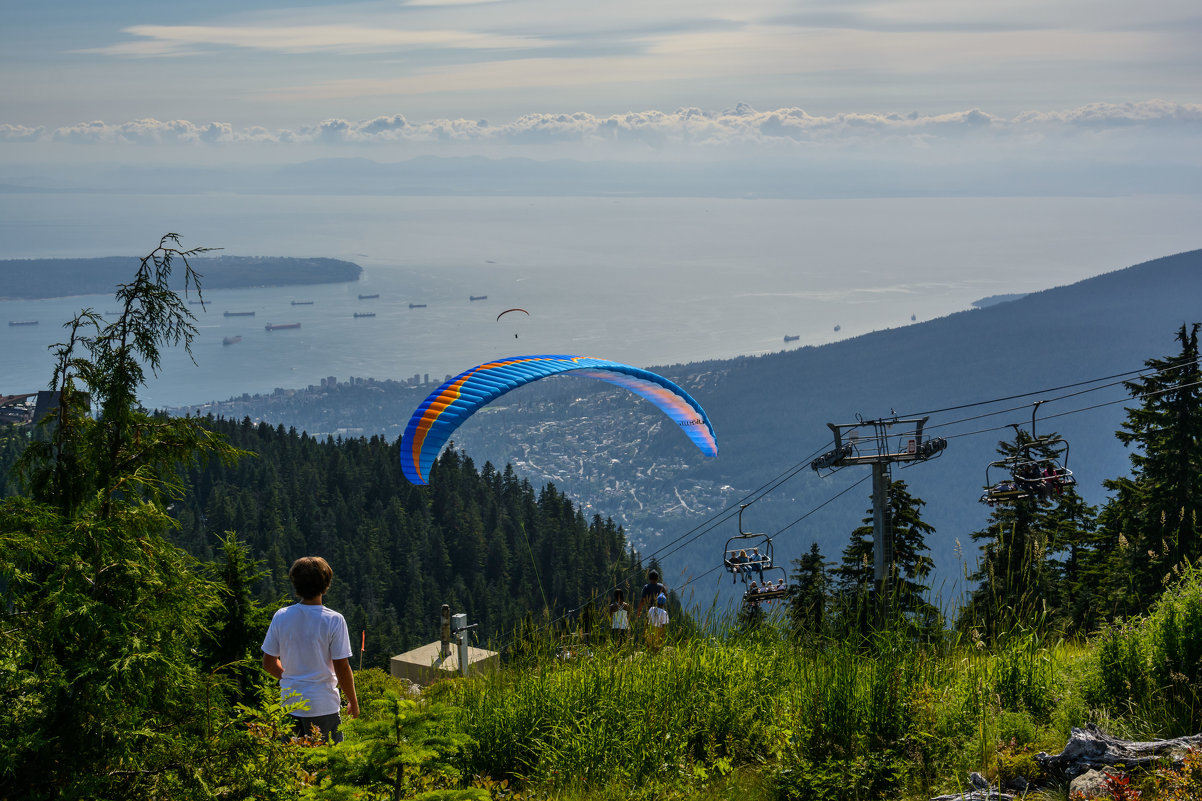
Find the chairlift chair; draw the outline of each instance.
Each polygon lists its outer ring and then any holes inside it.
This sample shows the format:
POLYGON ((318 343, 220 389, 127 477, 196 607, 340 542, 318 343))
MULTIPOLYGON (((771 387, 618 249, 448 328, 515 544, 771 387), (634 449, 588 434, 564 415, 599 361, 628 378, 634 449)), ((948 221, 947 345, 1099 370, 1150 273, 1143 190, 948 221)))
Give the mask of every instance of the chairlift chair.
POLYGON ((987 466, 985 491, 979 501, 993 507, 999 504, 1005 505, 1032 498, 1042 501, 1050 500, 1052 494, 1061 494, 1064 488, 1075 484, 1076 480, 1067 466, 1069 446, 1068 441, 1058 437, 1039 437, 1021 446, 1021 453, 992 463, 987 466), (1007 477, 997 481, 1000 471, 1004 471, 1007 477))
POLYGON ((784 568, 779 566, 766 568, 764 572, 769 575, 754 591, 750 588, 745 592, 743 600, 745 605, 752 605, 786 598, 789 593, 788 577, 784 568))
POLYGON ((740 507, 739 520, 739 533, 729 538, 724 546, 723 555, 723 566, 736 577, 746 582, 748 574, 755 573, 762 578, 763 572, 773 567, 773 552, 772 539, 767 534, 746 532, 742 529, 741 518, 746 505, 740 507), (740 560, 739 554, 746 554, 746 561, 740 560))

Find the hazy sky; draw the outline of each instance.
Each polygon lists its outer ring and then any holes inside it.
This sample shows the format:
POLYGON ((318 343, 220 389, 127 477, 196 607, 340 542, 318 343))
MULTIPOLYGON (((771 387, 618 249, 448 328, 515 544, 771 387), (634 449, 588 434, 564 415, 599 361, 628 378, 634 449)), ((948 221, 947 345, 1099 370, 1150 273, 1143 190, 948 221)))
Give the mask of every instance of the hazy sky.
POLYGON ((1202 7, 1196 0, 976 0, 667 0, 568 2, 561 0, 421 0, 333 4, 303 0, 111 0, 49 0, 43 3, 0 1, 0 161, 166 158, 183 161, 244 157, 283 160, 352 153, 392 161, 426 153, 471 152, 544 156, 752 154, 813 156, 815 149, 866 152, 884 159, 930 158, 930 150, 971 159, 977 151, 1098 158, 1107 161, 1198 165, 1202 113, 1202 7))

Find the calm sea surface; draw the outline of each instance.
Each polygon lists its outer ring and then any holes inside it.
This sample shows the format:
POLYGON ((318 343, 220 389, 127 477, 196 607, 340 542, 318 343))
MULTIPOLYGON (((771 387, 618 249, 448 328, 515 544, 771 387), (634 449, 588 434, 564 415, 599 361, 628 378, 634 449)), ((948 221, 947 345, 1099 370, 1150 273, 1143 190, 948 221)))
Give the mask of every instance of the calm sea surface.
MULTIPOLYGON (((230 255, 324 256, 352 260, 366 269, 357 284, 206 291, 207 310, 193 305, 200 329, 192 364, 183 353, 172 353, 142 396, 149 406, 182 405, 317 383, 322 376, 404 378, 423 373, 439 379, 491 358, 528 353, 579 353, 650 366, 769 352, 905 325, 958 311, 984 296, 1042 290, 1201 245, 1202 197, 777 200, 602 198, 447 198, 0 194, 0 259, 146 254, 168 230, 182 234, 184 245, 221 247, 230 255), (300 329, 265 332, 267 323, 301 323, 300 329), (530 312, 495 320, 498 311, 517 306, 530 312), (254 316, 225 317, 225 311, 255 312, 254 316)), ((110 296, 80 296, 42 301, 0 301, 0 395, 46 388, 53 362, 46 347, 63 337, 61 324, 86 305, 104 314, 117 308, 110 296), (38 320, 37 326, 8 326, 9 321, 38 320)))

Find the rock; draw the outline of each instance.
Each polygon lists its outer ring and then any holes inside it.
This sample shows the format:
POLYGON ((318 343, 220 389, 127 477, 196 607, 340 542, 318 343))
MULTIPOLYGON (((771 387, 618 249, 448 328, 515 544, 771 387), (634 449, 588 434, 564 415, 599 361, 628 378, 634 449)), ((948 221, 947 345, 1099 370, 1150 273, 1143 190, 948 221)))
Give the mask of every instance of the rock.
POLYGON ((1070 784, 1069 797, 1074 798, 1079 794, 1086 799, 1109 799, 1110 795, 1106 783, 1107 771, 1090 769, 1085 773, 1073 779, 1070 784))

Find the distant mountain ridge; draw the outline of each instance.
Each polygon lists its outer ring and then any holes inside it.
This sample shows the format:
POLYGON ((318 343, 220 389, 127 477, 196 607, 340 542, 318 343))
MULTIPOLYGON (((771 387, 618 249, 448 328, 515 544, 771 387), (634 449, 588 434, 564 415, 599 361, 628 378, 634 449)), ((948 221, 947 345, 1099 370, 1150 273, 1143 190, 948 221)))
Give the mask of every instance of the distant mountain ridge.
MULTIPOLYGON (((111 294, 117 285, 128 281, 137 262, 135 257, 101 257, 97 258, 36 259, 0 260, 0 298, 40 299, 87 294, 111 294)), ((216 256, 191 258, 189 263, 202 277, 202 289, 212 289, 319 284, 358 281, 363 268, 351 262, 327 258, 216 256)), ((177 269, 175 277, 179 279, 176 289, 182 289, 182 273, 177 269)))

